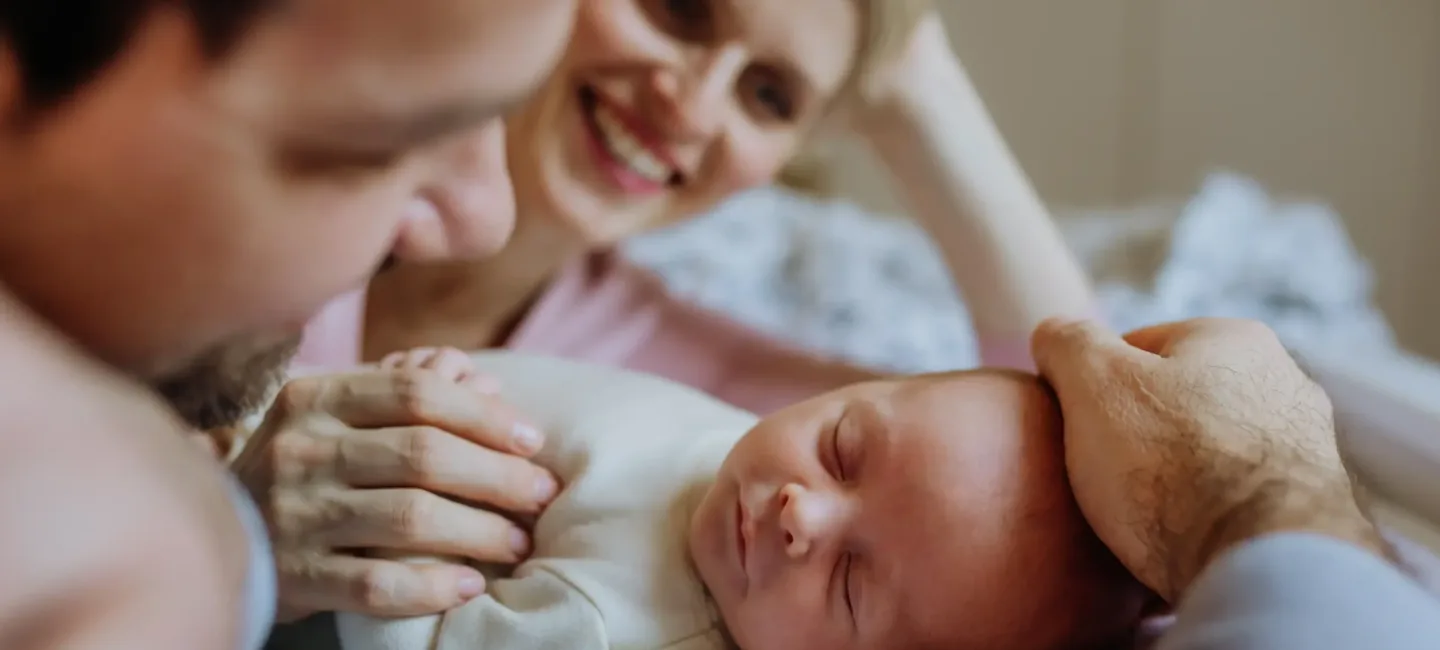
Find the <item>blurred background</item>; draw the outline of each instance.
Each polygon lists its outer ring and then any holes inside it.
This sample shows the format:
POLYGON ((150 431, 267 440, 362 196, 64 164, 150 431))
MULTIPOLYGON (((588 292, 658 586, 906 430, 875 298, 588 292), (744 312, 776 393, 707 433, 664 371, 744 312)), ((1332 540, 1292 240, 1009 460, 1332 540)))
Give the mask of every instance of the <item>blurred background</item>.
MULTIPOLYGON (((1356 248, 1374 270, 1375 298, 1403 346, 1430 357, 1440 357, 1440 144, 1440 0, 940 0, 955 46, 1007 138, 1044 197, 1065 217, 1065 207, 1102 209, 1191 198, 1209 173, 1222 168, 1251 178, 1271 193, 1325 202, 1339 215, 1356 248)), ((879 210, 898 210, 883 177, 860 150, 832 157, 846 193, 879 210)))

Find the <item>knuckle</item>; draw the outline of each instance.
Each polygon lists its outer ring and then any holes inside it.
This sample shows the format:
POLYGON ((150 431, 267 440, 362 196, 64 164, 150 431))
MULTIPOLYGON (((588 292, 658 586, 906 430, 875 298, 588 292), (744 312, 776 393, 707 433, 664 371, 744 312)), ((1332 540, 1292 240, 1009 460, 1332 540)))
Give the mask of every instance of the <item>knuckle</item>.
POLYGON ((398 500, 393 513, 393 524, 396 533, 406 540, 414 540, 422 537, 429 528, 435 516, 435 500, 427 493, 420 490, 406 490, 398 500))
POLYGON ((391 609, 399 599, 401 589, 402 577, 393 565, 373 564, 360 572, 351 584, 351 600, 365 610, 373 611, 391 609))
POLYGON ((392 373, 395 393, 401 409, 408 416, 420 421, 428 421, 435 418, 439 407, 438 391, 441 383, 432 371, 415 368, 402 368, 392 373))
POLYGON ((1092 326, 1089 322, 1080 320, 1070 320, 1066 321, 1052 321, 1049 327, 1050 336, 1057 341, 1065 345, 1080 347, 1089 342, 1092 337, 1092 326))
POLYGON ((312 474, 318 464, 322 464, 319 442, 310 436, 299 432, 284 432, 272 439, 266 448, 264 455, 276 481, 286 483, 297 481, 312 474))
POLYGON ((318 401, 324 385, 324 379, 317 377, 295 379, 285 383, 277 394, 271 409, 281 415, 287 416, 311 410, 318 401))
POLYGON ((268 524, 274 541, 278 547, 292 547, 309 537, 308 515, 310 510, 307 499, 285 492, 277 491, 269 496, 262 507, 262 515, 268 524))
POLYGON ((404 475, 412 480, 424 480, 432 477, 437 473, 443 444, 444 431, 431 427, 412 427, 401 431, 400 458, 404 475))

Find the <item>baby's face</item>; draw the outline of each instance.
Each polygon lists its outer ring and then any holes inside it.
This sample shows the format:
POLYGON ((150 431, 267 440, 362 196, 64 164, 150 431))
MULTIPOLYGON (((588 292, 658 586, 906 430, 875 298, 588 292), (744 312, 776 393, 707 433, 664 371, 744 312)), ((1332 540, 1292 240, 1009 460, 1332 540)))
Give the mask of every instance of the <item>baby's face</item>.
POLYGON ((852 386, 788 408, 761 421, 731 452, 691 523, 690 553, 737 643, 746 650, 794 650, 808 648, 1049 648, 1123 632, 1138 619, 1142 592, 1093 537, 1074 504, 1064 473, 1061 418, 1053 398, 1035 376, 995 370, 907 378, 852 386))

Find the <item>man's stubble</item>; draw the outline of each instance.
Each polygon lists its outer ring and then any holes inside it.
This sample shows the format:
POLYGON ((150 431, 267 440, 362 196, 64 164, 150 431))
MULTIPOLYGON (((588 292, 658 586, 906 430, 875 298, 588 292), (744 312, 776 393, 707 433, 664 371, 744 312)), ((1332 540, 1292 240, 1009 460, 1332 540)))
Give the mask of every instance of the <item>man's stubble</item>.
POLYGON ((184 368, 148 382, 177 412, 186 422, 200 432, 237 425, 241 420, 262 408, 276 387, 284 380, 287 366, 298 350, 301 338, 298 333, 281 337, 249 337, 233 340, 213 347, 200 355, 184 368))

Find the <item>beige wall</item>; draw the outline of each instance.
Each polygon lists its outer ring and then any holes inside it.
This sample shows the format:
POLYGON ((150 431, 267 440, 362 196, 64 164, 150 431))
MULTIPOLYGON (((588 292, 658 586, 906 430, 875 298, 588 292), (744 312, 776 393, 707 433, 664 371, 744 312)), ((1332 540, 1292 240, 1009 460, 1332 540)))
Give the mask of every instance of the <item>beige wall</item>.
MULTIPOLYGON (((1440 357, 1440 167, 1440 0, 940 0, 956 45, 1010 142, 1047 199, 1061 205, 1103 205, 1191 193, 1208 170, 1223 166, 1257 177, 1274 190, 1317 197, 1332 203, 1344 214, 1354 239, 1379 272, 1381 302, 1407 346, 1440 357)), ((894 205, 866 162, 858 162, 844 174, 864 199, 883 205, 894 205)))

